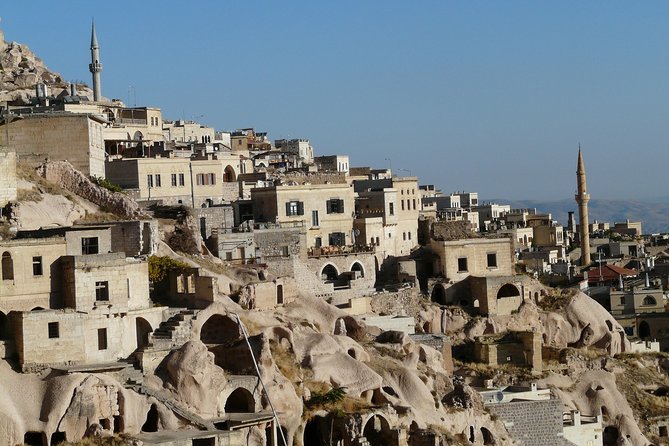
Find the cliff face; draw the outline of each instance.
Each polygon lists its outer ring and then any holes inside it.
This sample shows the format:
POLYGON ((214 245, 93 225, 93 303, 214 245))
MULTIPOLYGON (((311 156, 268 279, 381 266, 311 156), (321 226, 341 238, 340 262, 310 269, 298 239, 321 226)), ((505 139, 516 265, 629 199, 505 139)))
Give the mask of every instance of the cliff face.
MULTIPOLYGON (((67 84, 58 73, 49 70, 42 60, 33 53, 26 45, 15 42, 5 42, 4 33, 0 29, 0 102, 11 102, 17 104, 28 104, 34 95, 36 83, 44 83, 50 87, 50 93, 56 96, 67 88, 67 84)), ((92 96, 89 88, 78 86, 79 95, 92 96)))

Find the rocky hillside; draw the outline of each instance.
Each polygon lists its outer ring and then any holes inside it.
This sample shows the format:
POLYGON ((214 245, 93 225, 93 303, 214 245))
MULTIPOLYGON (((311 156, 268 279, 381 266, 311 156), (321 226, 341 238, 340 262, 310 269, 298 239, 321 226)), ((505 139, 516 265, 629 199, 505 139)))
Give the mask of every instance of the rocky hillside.
MULTIPOLYGON (((51 94, 58 95, 68 86, 59 74, 48 69, 42 60, 33 53, 26 45, 15 42, 5 42, 4 33, 0 29, 0 102, 9 102, 17 104, 30 104, 30 98, 34 96, 36 83, 46 83, 51 89, 51 94)), ((91 90, 83 86, 78 86, 79 94, 91 96, 91 90)))

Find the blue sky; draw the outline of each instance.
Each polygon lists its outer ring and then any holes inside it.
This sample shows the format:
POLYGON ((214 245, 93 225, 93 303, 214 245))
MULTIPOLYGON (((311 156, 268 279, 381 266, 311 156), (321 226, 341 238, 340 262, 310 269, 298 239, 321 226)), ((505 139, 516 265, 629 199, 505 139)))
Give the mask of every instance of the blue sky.
POLYGON ((668 196, 669 140, 669 2, 573 1, 348 1, 133 1, 97 2, 74 0, 63 2, 24 0, 1 5, 0 14, 6 39, 28 44, 51 68, 70 80, 88 80, 90 20, 95 17, 101 47, 103 95, 142 105, 160 106, 166 118, 196 118, 220 130, 250 127, 269 132, 270 138, 293 137, 309 138, 318 154, 348 153, 352 164, 387 167, 390 162, 397 173, 418 175, 422 183, 434 183, 446 191, 477 190, 482 198, 537 199, 569 198, 574 194, 577 145, 583 146, 592 198, 633 198, 668 196))

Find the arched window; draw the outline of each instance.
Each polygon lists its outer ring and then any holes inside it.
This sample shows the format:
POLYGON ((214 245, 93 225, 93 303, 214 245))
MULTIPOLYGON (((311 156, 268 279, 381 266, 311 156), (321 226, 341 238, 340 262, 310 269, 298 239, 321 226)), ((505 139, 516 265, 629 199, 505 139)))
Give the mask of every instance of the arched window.
POLYGON ((1 265, 2 263, 2 280, 14 280, 13 261, 10 252, 4 252, 2 255, 1 265))
POLYGON ((223 181, 226 182, 232 182, 236 181, 236 176, 233 168, 232 167, 228 165, 224 170, 223 181))
POLYGON ((321 272, 321 276, 322 280, 327 281, 335 281, 339 275, 339 274, 335 266, 331 264, 327 264, 323 269, 321 272))
POLYGON ((648 295, 643 300, 643 305, 646 306, 656 305, 657 303, 656 299, 652 296, 648 295))
POLYGON ((351 267, 351 271, 357 271, 360 273, 360 277, 364 277, 364 269, 362 265, 358 262, 355 262, 351 267))

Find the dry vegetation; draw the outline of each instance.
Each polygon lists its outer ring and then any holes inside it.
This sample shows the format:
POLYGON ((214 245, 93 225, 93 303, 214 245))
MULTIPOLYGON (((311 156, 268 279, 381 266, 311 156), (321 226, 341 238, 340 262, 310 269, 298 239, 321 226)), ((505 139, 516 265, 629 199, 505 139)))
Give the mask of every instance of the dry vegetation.
POLYGON ((538 307, 545 311, 553 312, 564 308, 569 305, 569 304, 578 291, 570 287, 569 289, 551 289, 548 295, 544 296, 538 303, 538 307))
MULTIPOLYGON (((39 176, 34 168, 23 162, 17 162, 17 176, 21 179, 28 181, 34 184, 33 188, 36 189, 40 193, 46 193, 54 195, 61 195, 71 201, 76 201, 73 195, 68 191, 62 188, 57 183, 52 183, 39 176)), ((42 201, 40 200, 30 200, 33 201, 42 201)))
POLYGON ((35 202, 39 202, 43 200, 43 198, 38 189, 34 186, 30 189, 25 189, 21 188, 17 189, 17 202, 26 202, 30 201, 35 202))

